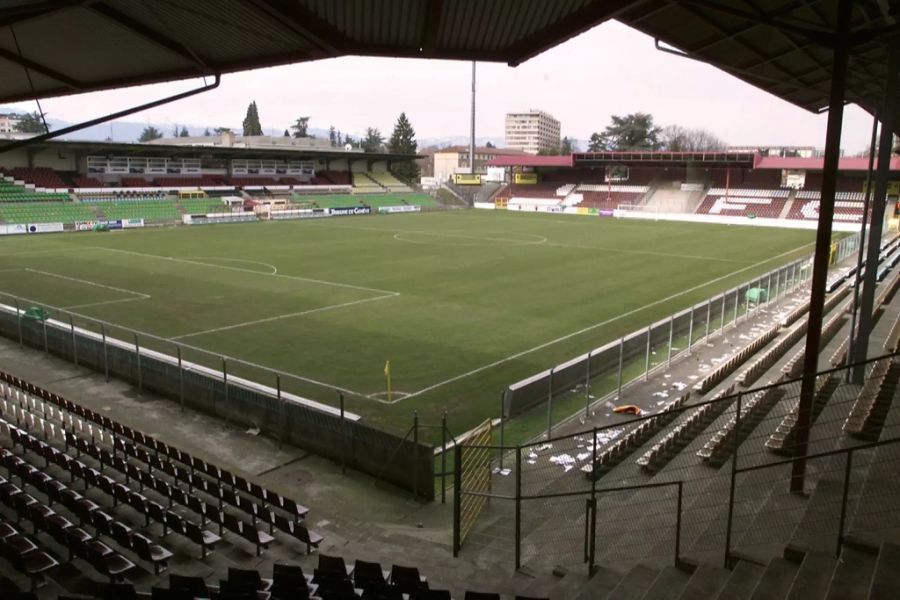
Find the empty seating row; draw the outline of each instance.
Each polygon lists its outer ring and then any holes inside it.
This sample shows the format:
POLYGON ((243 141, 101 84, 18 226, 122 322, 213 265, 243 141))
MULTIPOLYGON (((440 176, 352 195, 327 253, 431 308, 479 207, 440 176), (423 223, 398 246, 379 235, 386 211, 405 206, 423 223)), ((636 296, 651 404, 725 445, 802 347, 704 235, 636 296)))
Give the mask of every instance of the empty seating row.
MULTIPOLYGON (((786 218, 794 220, 818 220, 820 200, 798 200, 794 201, 786 218)), ((862 219, 864 204, 854 201, 835 201, 834 206, 834 220, 846 222, 858 222, 862 219)))
MULTIPOLYGON (((792 453, 794 441, 798 427, 799 401, 793 405, 790 412, 783 419, 775 431, 766 442, 765 446, 771 451, 777 454, 792 453)), ((840 376, 831 374, 817 382, 810 415, 810 426, 814 423, 837 388, 840 382, 840 376)))
POLYGON ((900 364, 894 360, 883 360, 875 363, 856 399, 843 426, 843 431, 851 436, 873 441, 877 440, 886 416, 895 396, 900 378, 900 364))
POLYGON ((736 196, 746 198, 777 198, 786 199, 789 197, 791 190, 783 188, 775 189, 761 189, 723 188, 716 187, 708 189, 707 196, 736 196))
MULTIPOLYGON (((84 421, 100 425, 102 429, 89 427, 91 443, 83 449, 91 449, 95 435, 103 440, 103 428, 109 432, 108 437, 114 453, 120 451, 142 461, 150 467, 170 474, 175 478, 213 495, 219 503, 228 503, 258 519, 278 528, 307 545, 307 549, 320 543, 323 537, 299 525, 309 510, 291 499, 186 453, 92 411, 65 400, 43 389, 21 381, 11 375, 0 372, 0 382, 17 389, 23 389, 28 393, 19 398, 20 402, 47 417, 47 410, 58 409, 58 417, 65 418, 61 409, 68 411, 70 429, 81 428, 84 421), (180 462, 186 469, 177 469, 168 459, 180 462), (259 499, 261 503, 250 502, 241 493, 259 499), (148 449, 139 452, 138 444, 148 449)), ((67 444, 80 444, 71 433, 66 439, 67 444)), ((10 387, 3 387, 3 397, 8 398, 10 387)), ((116 457, 107 452, 107 465, 116 457)))
POLYGON ((678 453, 733 403, 732 395, 734 387, 733 385, 718 392, 707 402, 694 409, 687 411, 689 415, 685 418, 660 440, 635 461, 644 472, 654 473, 664 466, 674 455, 678 453))
MULTIPOLYGON (((677 418, 680 408, 690 399, 690 392, 668 402, 650 418, 643 420, 597 455, 596 461, 585 465, 580 469, 591 479, 598 479, 618 464, 639 447, 658 433, 667 425, 677 418)), ((593 440, 593 445, 597 445, 597 440, 593 440)))
MULTIPOLYGON (((820 348, 828 344, 838 332, 846 320, 845 308, 844 307, 823 324, 820 341, 820 348)), ((782 368, 782 373, 786 374, 789 378, 796 378, 801 376, 805 354, 805 348, 800 348, 782 368)))
POLYGON ((769 369, 782 357, 803 337, 807 330, 807 321, 805 320, 794 326, 771 347, 761 354, 746 368, 742 371, 736 379, 737 383, 744 387, 749 387, 764 373, 769 369))
POLYGON ((711 390, 733 372, 750 357, 757 353, 764 346, 777 336, 780 326, 776 325, 767 329, 754 339, 747 345, 739 350, 732 356, 710 372, 710 373, 694 385, 694 389, 704 394, 711 390))
MULTIPOLYGON (((79 517, 81 525, 92 524, 97 532, 97 536, 104 535, 115 540, 123 549, 132 551, 141 559, 151 563, 157 575, 173 555, 170 551, 103 512, 98 505, 82 496, 45 472, 30 465, 22 459, 10 454, 3 456, 4 465, 26 482, 32 485, 39 491, 47 495, 49 502, 47 509, 52 509, 53 502, 60 502, 79 517)), ((22 445, 24 450, 29 450, 45 459, 45 469, 51 462, 71 474, 73 482, 77 478, 85 481, 85 489, 99 489, 114 497, 128 492, 127 488, 108 477, 61 452, 24 431, 9 425, 10 434, 14 442, 22 445)), ((43 522, 48 515, 45 511, 40 516, 43 522)), ((32 515, 31 519, 37 527, 38 523, 32 515)), ((17 504, 21 497, 16 496, 17 504)))
MULTIPOLYGON (((106 524, 111 525, 112 518, 99 510, 99 506, 63 485, 60 491, 61 504, 78 517, 81 527, 77 527, 67 518, 56 513, 51 506, 42 503, 9 481, 1 481, 0 486, 0 502, 15 510, 19 521, 26 517, 32 522, 35 532, 39 530, 48 534, 69 552, 69 559, 83 558, 100 573, 114 580, 123 578, 125 573, 134 568, 135 564, 99 540, 99 533, 106 524), (89 523, 98 529, 98 536, 88 533, 83 527, 89 523)), ((16 474, 21 478, 23 485, 28 484, 38 489, 52 479, 42 478, 43 472, 14 461, 15 457, 3 456, 3 463, 11 475, 16 474)), ((50 490, 58 489, 52 486, 50 490)))
MULTIPOLYGON (((784 389, 780 387, 768 387, 745 398, 741 397, 740 408, 740 422, 738 426, 738 416, 734 416, 707 441, 697 454, 705 463, 715 467, 721 466, 759 422, 784 395, 784 389)), ((774 382, 768 381, 765 386, 772 386, 774 382)))
POLYGON ((17 180, 26 182, 40 188, 60 189, 69 187, 54 169, 47 167, 17 167, 10 169, 2 170, 5 175, 17 180))
MULTIPOLYGON (((865 201, 865 194, 862 192, 836 191, 835 196, 835 200, 839 201, 860 202, 865 201)), ((821 190, 808 190, 804 189, 797 192, 795 198, 799 200, 820 200, 821 196, 821 190)))

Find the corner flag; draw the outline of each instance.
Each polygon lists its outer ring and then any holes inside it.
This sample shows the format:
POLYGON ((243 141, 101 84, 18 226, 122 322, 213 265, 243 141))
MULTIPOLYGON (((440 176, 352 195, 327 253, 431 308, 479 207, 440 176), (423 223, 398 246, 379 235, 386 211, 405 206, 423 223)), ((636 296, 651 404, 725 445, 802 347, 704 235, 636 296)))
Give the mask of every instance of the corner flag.
POLYGON ((386 378, 388 402, 391 402, 392 398, 391 381, 391 373, 390 360, 386 360, 384 368, 384 374, 386 378))

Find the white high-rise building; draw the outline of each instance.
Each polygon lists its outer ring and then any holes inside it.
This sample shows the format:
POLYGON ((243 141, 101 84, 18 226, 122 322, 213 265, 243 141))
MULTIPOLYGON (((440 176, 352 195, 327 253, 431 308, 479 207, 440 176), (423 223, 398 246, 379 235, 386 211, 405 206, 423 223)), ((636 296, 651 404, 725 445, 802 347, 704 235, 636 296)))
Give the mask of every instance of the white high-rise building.
POLYGON ((541 110, 531 109, 526 112, 507 113, 505 125, 505 137, 506 147, 518 149, 531 154, 537 154, 542 150, 557 150, 560 145, 560 122, 551 115, 541 110))
POLYGON ((8 114, 0 114, 0 133, 12 133, 16 132, 16 127, 20 121, 21 116, 15 113, 10 113, 8 114))

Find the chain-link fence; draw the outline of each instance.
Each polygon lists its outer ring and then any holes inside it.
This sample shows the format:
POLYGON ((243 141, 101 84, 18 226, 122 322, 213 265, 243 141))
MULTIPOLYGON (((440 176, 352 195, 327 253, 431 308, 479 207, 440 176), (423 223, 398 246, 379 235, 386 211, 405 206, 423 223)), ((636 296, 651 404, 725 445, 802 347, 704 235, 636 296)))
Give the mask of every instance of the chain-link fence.
MULTIPOLYGON (((650 415, 621 424, 514 447, 489 447, 495 456, 505 452, 504 468, 493 469, 488 508, 472 527, 463 552, 470 547, 508 565, 538 568, 606 564, 635 561, 728 560, 736 554, 757 554, 760 561, 780 554, 790 545, 833 554, 846 537, 900 526, 895 454, 900 455, 900 417, 895 401, 900 380, 900 355, 889 355, 862 364, 866 375, 860 384, 851 377, 855 366, 822 372, 815 377, 807 411, 800 410, 802 380, 781 379, 735 394, 732 386, 702 402, 680 397, 650 415), (809 418, 806 460, 797 458, 807 413, 809 418)), ((484 446, 469 450, 463 443, 458 453, 485 452, 484 446)), ((470 492, 463 484, 458 494, 463 498, 470 492)))

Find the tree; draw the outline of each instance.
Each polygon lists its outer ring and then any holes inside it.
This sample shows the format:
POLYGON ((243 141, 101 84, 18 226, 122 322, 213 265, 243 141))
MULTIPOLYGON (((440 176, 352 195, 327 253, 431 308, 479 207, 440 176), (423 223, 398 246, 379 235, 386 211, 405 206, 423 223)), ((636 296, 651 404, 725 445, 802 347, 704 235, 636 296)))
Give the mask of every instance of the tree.
POLYGON ((290 133, 288 129, 285 129, 283 135, 283 137, 290 137, 290 133))
POLYGON ((163 137, 163 133, 158 129, 152 125, 147 125, 143 130, 138 139, 139 142, 148 142, 152 140, 159 139, 163 137))
POLYGON ((211 133, 209 129, 210 128, 206 128, 203 135, 206 137, 208 137, 212 134, 211 133))
MULTIPOLYGON (((415 139, 415 131, 404 112, 401 112, 396 123, 388 143, 388 150, 392 153, 396 154, 413 155, 417 153, 417 143, 415 139)), ((393 164, 392 170, 399 176, 408 181, 414 181, 418 180, 420 173, 418 165, 414 161, 410 160, 393 164)))
POLYGON ((364 152, 373 153, 381 152, 383 148, 384 139, 379 129, 369 127, 366 131, 366 137, 361 142, 361 146, 364 152))
POLYGON ((485 145, 485 148, 493 148, 497 147, 490 141, 487 141, 485 145))
POLYGON ((15 131, 22 133, 39 134, 48 133, 49 131, 48 127, 44 124, 44 119, 38 111, 33 112, 20 115, 17 123, 15 127, 15 131))
POLYGON ((216 127, 213 133, 216 135, 221 135, 225 133, 232 133, 232 129, 227 127, 216 127))
POLYGON ((181 131, 180 126, 176 123, 174 126, 173 130, 172 135, 171 137, 175 138, 179 137, 181 131))
POLYGON ((310 117, 307 116, 303 117, 298 117, 295 122, 291 127, 294 131, 293 137, 298 138, 305 138, 310 137, 308 134, 308 124, 310 117))
POLYGON ((355 141, 349 134, 345 134, 344 139, 344 145, 352 145, 356 142, 355 141))
POLYGON ((244 136, 258 136, 263 135, 256 103, 254 99, 248 106, 246 114, 242 124, 244 136))
POLYGON ((181 130, 179 134, 179 137, 188 137, 191 135, 186 127, 187 126, 182 126, 181 130))
POLYGON ((332 125, 329 129, 329 137, 330 145, 334 148, 337 144, 336 134, 336 130, 334 126, 332 125))
POLYGON ((640 112, 622 116, 612 115, 611 122, 602 133, 593 133, 590 139, 592 151, 657 150, 660 146, 659 138, 661 129, 654 124, 652 115, 640 112))
POLYGON ((341 146, 342 144, 342 138, 343 140, 342 134, 340 130, 336 130, 335 137, 335 146, 341 146))
POLYGON ((562 138, 560 145, 560 149, 559 153, 562 155, 567 155, 577 151, 574 141, 566 136, 562 138))
POLYGON ((590 136, 588 146, 588 152, 600 152, 608 150, 608 149, 605 145, 606 142, 602 138, 600 134, 595 132, 590 136))
POLYGON ((676 125, 669 125, 661 131, 661 148, 669 151, 680 152, 711 151, 721 151, 727 148, 726 143, 710 131, 700 128, 688 128, 676 125))

